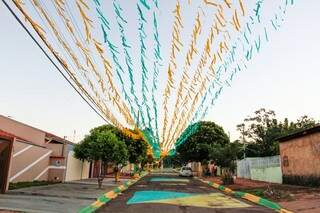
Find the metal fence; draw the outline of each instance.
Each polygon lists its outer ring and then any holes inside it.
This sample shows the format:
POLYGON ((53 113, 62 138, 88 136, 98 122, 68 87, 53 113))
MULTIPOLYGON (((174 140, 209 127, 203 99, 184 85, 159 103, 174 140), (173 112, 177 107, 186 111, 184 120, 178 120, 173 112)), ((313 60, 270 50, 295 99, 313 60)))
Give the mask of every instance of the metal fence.
POLYGON ((278 183, 282 182, 282 176, 281 167, 280 162, 281 164, 280 156, 273 156, 269 157, 249 158, 246 158, 242 160, 237 161, 237 177, 245 178, 255 180, 265 181, 270 182, 274 182, 278 183))

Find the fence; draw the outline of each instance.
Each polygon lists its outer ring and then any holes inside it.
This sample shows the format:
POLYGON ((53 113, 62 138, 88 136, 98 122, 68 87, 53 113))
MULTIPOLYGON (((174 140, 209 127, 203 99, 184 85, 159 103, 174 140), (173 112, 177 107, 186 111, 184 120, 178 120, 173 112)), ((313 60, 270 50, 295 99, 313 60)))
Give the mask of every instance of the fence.
POLYGON ((250 158, 246 158, 242 160, 237 161, 237 176, 243 178, 268 182, 277 183, 282 183, 282 174, 280 162, 281 162, 280 157, 281 156, 272 156, 270 157, 250 158))

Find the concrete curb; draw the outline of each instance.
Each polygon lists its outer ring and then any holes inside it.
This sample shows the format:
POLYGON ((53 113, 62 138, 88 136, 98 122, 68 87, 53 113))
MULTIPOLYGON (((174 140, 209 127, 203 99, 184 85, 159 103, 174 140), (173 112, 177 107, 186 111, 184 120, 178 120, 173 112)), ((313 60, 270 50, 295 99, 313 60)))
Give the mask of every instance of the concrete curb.
POLYGON ((118 194, 124 191, 134 184, 142 178, 148 174, 149 173, 144 173, 138 178, 134 180, 130 180, 110 191, 98 197, 96 201, 88 206, 83 208, 78 211, 78 213, 90 213, 94 212, 102 206, 118 196, 118 194))
POLYGON ((197 179, 204 183, 205 183, 227 194, 232 195, 236 197, 244 199, 259 205, 269 208, 281 213, 294 213, 291 211, 287 210, 283 208, 278 204, 274 202, 268 200, 254 195, 252 194, 239 191, 234 191, 229 188, 226 187, 210 181, 206 181, 200 178, 196 177, 194 178, 197 179))

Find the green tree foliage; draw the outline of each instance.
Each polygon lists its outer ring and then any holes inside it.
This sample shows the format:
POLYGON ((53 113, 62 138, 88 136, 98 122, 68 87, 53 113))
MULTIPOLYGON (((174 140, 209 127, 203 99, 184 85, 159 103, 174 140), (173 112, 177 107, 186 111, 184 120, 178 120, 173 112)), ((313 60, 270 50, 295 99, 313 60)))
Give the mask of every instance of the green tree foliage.
POLYGON ((220 144, 215 144, 212 148, 209 155, 210 159, 214 161, 215 165, 218 165, 222 170, 222 179, 224 184, 233 184, 234 180, 233 179, 233 174, 235 173, 236 165, 236 161, 243 153, 242 144, 235 142, 222 145, 220 144))
POLYGON ((259 157, 277 155, 279 154, 279 144, 277 140, 279 138, 302 130, 308 128, 310 128, 316 125, 316 121, 314 119, 307 116, 303 116, 294 122, 290 122, 287 118, 282 121, 278 120, 274 111, 262 108, 254 112, 256 113, 252 116, 247 117, 242 124, 237 125, 237 128, 241 135, 240 141, 244 141, 244 143, 248 143, 245 150, 247 157, 259 157))
POLYGON ((96 131, 94 129, 90 131, 90 135, 85 136, 85 138, 80 143, 75 145, 74 150, 75 154, 74 154, 76 158, 82 160, 86 160, 90 162, 97 161, 101 161, 105 163, 105 164, 109 163, 113 163, 117 165, 120 164, 125 165, 128 159, 128 153, 127 148, 124 142, 118 139, 116 135, 110 131, 96 131))
POLYGON ((108 131, 111 132, 116 135, 119 140, 124 141, 127 147, 128 153, 128 159, 130 163, 141 163, 147 156, 147 152, 148 146, 147 142, 141 139, 137 140, 135 140, 125 135, 122 131, 115 127, 111 125, 102 125, 91 130, 91 132, 104 132, 108 131))
POLYGON ((128 152, 126 144, 115 135, 112 131, 108 130, 103 130, 100 128, 96 128, 91 130, 89 135, 85 136, 85 138, 80 143, 75 145, 74 150, 75 154, 73 155, 77 158, 81 160, 86 160, 90 162, 97 161, 101 162, 100 166, 101 166, 98 182, 99 188, 101 188, 103 178, 104 166, 113 162, 116 174, 115 177, 117 182, 118 176, 118 168, 127 164, 128 158, 128 152))
POLYGON ((243 153, 242 143, 234 142, 233 143, 223 144, 225 145, 217 144, 213 145, 210 151, 209 158, 214 161, 216 165, 220 166, 222 168, 227 168, 234 172, 235 168, 235 160, 236 160, 242 157, 243 153))
POLYGON ((224 131, 222 127, 218 125, 213 122, 205 121, 201 121, 199 127, 196 132, 191 135, 185 142, 177 147, 177 156, 182 162, 195 161, 201 162, 210 160, 210 153, 214 145, 218 144, 222 146, 230 143, 229 137, 224 131))
POLYGON ((146 142, 143 140, 139 140, 127 139, 126 142, 127 148, 128 146, 129 158, 129 162, 132 163, 140 163, 145 159, 147 159, 147 151, 148 147, 147 142, 146 142))

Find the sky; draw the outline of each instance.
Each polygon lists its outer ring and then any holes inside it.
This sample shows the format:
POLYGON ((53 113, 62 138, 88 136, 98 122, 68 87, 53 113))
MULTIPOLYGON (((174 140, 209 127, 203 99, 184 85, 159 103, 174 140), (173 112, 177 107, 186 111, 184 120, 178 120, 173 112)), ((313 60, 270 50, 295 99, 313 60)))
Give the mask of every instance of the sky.
MULTIPOLYGON (((226 87, 213 108, 209 112, 205 119, 216 122, 229 132, 232 140, 237 139, 236 125, 242 122, 245 117, 252 114, 256 110, 263 107, 274 110, 280 119, 287 117, 290 120, 294 120, 303 115, 308 115, 320 121, 320 101, 319 97, 320 85, 320 60, 318 59, 320 47, 320 30, 318 20, 320 20, 320 2, 315 0, 306 1, 295 1, 295 6, 291 8, 286 17, 285 22, 277 33, 273 33, 271 41, 261 49, 261 53, 248 63, 248 69, 240 73, 232 83, 230 87, 226 87)), ((61 136, 67 136, 69 140, 78 142, 91 128, 105 123, 83 101, 48 61, 26 34, 1 2, 0 7, 0 72, 1 76, 0 91, 0 114, 11 117, 17 120, 61 136)))

